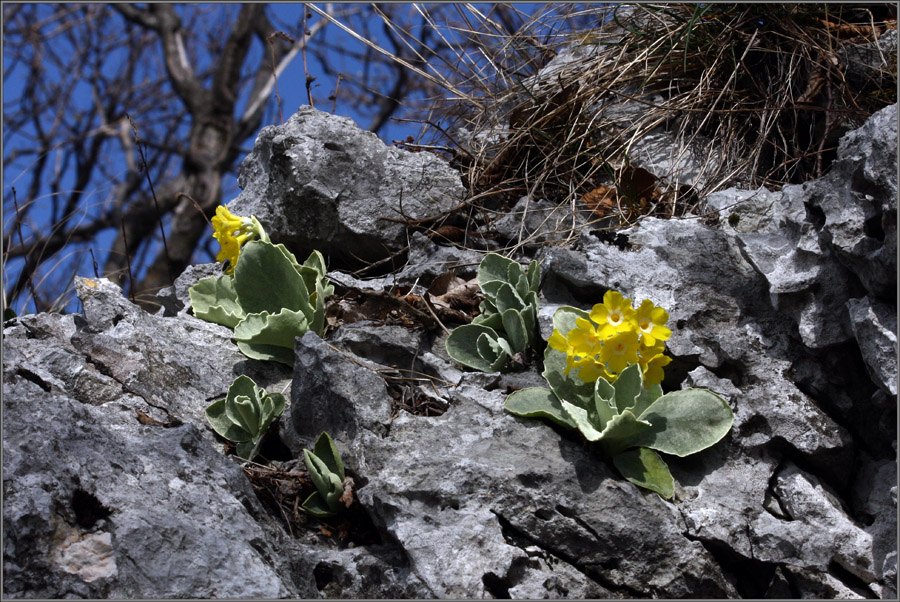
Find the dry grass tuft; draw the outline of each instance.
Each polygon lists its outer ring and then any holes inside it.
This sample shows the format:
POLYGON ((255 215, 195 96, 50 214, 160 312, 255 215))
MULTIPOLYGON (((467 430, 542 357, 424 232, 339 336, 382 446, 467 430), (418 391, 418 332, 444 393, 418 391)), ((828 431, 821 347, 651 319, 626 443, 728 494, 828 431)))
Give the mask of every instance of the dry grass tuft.
POLYGON ((478 13, 470 4, 453 29, 468 50, 439 72, 453 98, 438 100, 427 123, 437 126, 433 146, 454 146, 453 161, 463 171, 471 192, 467 220, 483 226, 508 211, 520 197, 542 198, 587 217, 588 223, 621 226, 649 214, 671 217, 700 212, 704 195, 729 186, 776 188, 822 176, 834 158, 839 137, 879 109, 897 101, 896 8, 889 5, 736 4, 649 4, 617 7, 550 5, 532 16, 519 15, 525 25, 507 34, 495 15, 478 13))

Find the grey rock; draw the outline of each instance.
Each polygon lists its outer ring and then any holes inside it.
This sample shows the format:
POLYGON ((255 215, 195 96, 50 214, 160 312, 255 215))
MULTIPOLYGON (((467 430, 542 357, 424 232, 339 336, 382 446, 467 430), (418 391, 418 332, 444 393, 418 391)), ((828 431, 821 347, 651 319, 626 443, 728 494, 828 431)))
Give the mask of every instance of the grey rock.
POLYGON ((759 514, 750 524, 753 550, 756 558, 766 561, 782 562, 794 566, 826 572, 832 561, 865 582, 871 582, 881 577, 882 567, 876 567, 873 556, 872 536, 859 526, 845 512, 837 495, 815 477, 803 471, 790 461, 775 476, 774 491, 787 517, 783 519, 766 513, 759 514))
POLYGON ((872 550, 875 571, 881 573, 881 581, 869 586, 884 599, 897 598, 897 459, 877 460, 862 454, 852 490, 851 504, 861 518, 867 532, 872 538, 873 543, 872 550))
POLYGON ((171 428, 139 424, 127 397, 98 406, 83 403, 4 368, 3 478, 4 482, 4 596, 50 598, 77 596, 91 598, 258 597, 265 598, 310 595, 282 577, 288 573, 278 556, 278 528, 261 524, 254 518, 265 514, 240 469, 218 453, 205 441, 196 425, 185 424, 171 428))
POLYGON ((837 158, 827 176, 801 185, 791 185, 776 193, 761 189, 752 193, 731 189, 710 195, 707 204, 718 211, 724 229, 735 232, 747 260, 767 279, 774 306, 795 320, 804 343, 811 348, 822 348, 847 341, 854 336, 844 306, 848 299, 860 297, 864 292, 896 306, 896 250, 897 186, 895 166, 897 159, 897 128, 896 105, 875 113, 863 127, 847 134, 840 142, 837 158))
POLYGON ((498 390, 487 392, 480 385, 463 384, 447 391, 451 406, 443 416, 429 418, 398 412, 385 430, 385 415, 372 418, 372 408, 388 408, 385 390, 359 368, 327 353, 315 338, 306 334, 297 346, 298 372, 294 386, 293 425, 307 438, 323 430, 336 434, 348 462, 367 480, 356 492, 378 526, 407 552, 411 569, 436 597, 496 598, 520 591, 534 597, 551 597, 563 591, 582 591, 604 595, 731 595, 735 593, 701 545, 683 539, 681 517, 656 496, 643 494, 633 486, 617 479, 605 463, 541 423, 518 420, 503 411, 504 394, 498 390), (323 394, 325 387, 305 389, 302 383, 316 373, 339 381, 330 384, 340 390, 339 396, 323 394), (563 575, 583 575, 576 582, 561 581, 563 575), (349 398, 357 400, 353 410, 346 407, 349 398), (339 383, 353 381, 353 391, 339 383))
MULTIPOLYGON (((897 597, 896 365, 896 237, 895 118, 879 112, 859 131, 845 136, 832 172, 819 180, 776 192, 728 190, 710 198, 720 223, 647 218, 623 233, 627 246, 608 245, 583 231, 565 247, 543 247, 540 327, 547 338, 553 310, 563 303, 590 309, 610 289, 664 306, 671 316, 665 388, 705 387, 721 395, 735 412, 734 428, 720 443, 691 457, 666 459, 677 485, 670 502, 629 483, 575 433, 539 420, 514 418, 502 408, 509 390, 543 384, 536 365, 508 375, 466 372, 451 363, 444 350, 445 335, 361 322, 342 325, 326 341, 311 332, 296 341, 294 370, 248 360, 235 348, 230 330, 189 316, 186 288, 219 265, 199 266, 163 295, 164 310, 151 316, 121 296, 121 289, 104 280, 75 280, 84 314, 22 316, 5 323, 3 361, 4 596, 9 597, 299 597, 396 598, 897 597), (267 389, 286 392, 291 401, 276 433, 300 465, 299 454, 324 430, 333 435, 354 483, 359 512, 379 533, 368 545, 340 548, 318 536, 316 521, 293 538, 257 498, 250 483, 205 422, 205 407, 222 396, 237 374, 248 374, 267 389), (446 411, 440 416, 418 415, 392 397, 398 388, 438 398, 446 411)), ((310 110, 260 139, 272 162, 248 161, 246 192, 297 190, 274 221, 273 233, 289 237, 303 208, 341 205, 307 165, 358 165, 344 151, 316 146, 309 131, 342 132, 357 141, 367 136, 310 110), (307 174, 307 180, 291 185, 286 173, 307 174)), ((338 285, 386 292, 396 285, 423 287, 449 270, 472 278, 483 254, 440 246, 416 231, 403 244, 407 263, 386 277, 363 280, 333 270, 338 285)), ((378 171, 372 183, 360 171, 348 190, 381 190, 378 171)), ((394 152, 380 147, 371 151, 380 161, 394 152)))
POLYGON ((867 298, 851 299, 847 302, 852 331, 858 343, 869 374, 874 382, 886 392, 893 396, 897 395, 898 372, 897 321, 896 306, 871 301, 867 298))
POLYGON ((850 600, 871 598, 873 593, 848 584, 828 573, 786 565, 777 569, 778 572, 783 574, 785 581, 790 584, 787 597, 809 599, 835 599, 850 600))
POLYGON ((373 133, 361 130, 349 119, 331 115, 309 107, 301 107, 285 124, 263 128, 252 151, 242 163, 238 183, 244 191, 227 206, 237 215, 256 215, 274 241, 283 243, 297 253, 304 256, 315 248, 332 261, 332 267, 358 267, 406 250, 409 233, 402 221, 433 217, 459 204, 465 193, 459 174, 438 157, 428 152, 414 153, 384 145, 373 133))
POLYGON ((4 594, 13 597, 57 598, 70 596, 126 598, 307 596, 316 593, 294 584, 279 553, 284 531, 271 523, 239 468, 215 451, 214 435, 205 422, 204 411, 210 400, 225 393, 243 359, 226 330, 188 316, 169 318, 150 315, 122 297, 120 288, 105 280, 77 279, 76 286, 85 315, 40 314, 22 317, 4 331, 3 380, 4 594), (138 411, 158 421, 158 425, 140 423, 138 411))
POLYGON ((560 243, 577 236, 578 229, 586 223, 584 217, 567 206, 560 206, 543 199, 533 199, 524 195, 513 208, 491 224, 495 232, 507 240, 535 248, 538 244, 551 242, 560 243))
MULTIPOLYGON (((363 430, 384 434, 391 419, 391 406, 388 399, 384 380, 371 369, 356 364, 351 355, 334 350, 314 332, 308 332, 298 339, 295 348, 295 365, 291 397, 290 420, 295 432, 300 436, 303 443, 312 443, 322 431, 327 431, 340 444, 345 444, 363 430)), ((299 442, 291 442, 291 447, 296 448, 299 442)))
POLYGON ((329 599, 422 599, 432 597, 430 591, 410 569, 402 551, 391 545, 375 545, 362 548, 351 547, 340 549, 321 546, 302 545, 296 550, 294 571, 308 579, 313 596, 329 599))

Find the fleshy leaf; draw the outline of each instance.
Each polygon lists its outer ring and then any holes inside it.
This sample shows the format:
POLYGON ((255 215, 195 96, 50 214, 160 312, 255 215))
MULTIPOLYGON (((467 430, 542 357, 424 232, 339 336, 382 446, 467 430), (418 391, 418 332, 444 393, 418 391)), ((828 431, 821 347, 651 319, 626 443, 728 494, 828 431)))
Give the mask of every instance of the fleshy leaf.
POLYGON ((493 302, 496 298, 498 292, 500 288, 506 282, 498 280, 496 281, 490 281, 486 282, 480 286, 481 290, 485 297, 493 302))
POLYGON ((643 388, 643 383, 641 370, 639 364, 631 364, 624 369, 614 383, 616 407, 620 413, 626 409, 634 407, 637 398, 643 388))
POLYGON ((303 264, 303 266, 311 268, 317 272, 320 276, 324 277, 327 271, 324 258, 321 252, 313 250, 303 264))
POLYGON ((293 366, 294 352, 293 348, 289 348, 275 345, 249 343, 238 341, 237 345, 240 351, 249 358, 264 361, 277 361, 288 366, 293 366))
POLYGON ((492 281, 501 281, 505 282, 507 279, 509 266, 515 262, 496 253, 488 253, 482 260, 479 265, 478 272, 478 285, 484 290, 485 283, 492 281))
POLYGON ((733 412, 724 399, 708 390, 696 388, 670 392, 658 398, 639 418, 653 425, 637 438, 636 445, 679 456, 684 456, 698 452, 715 444, 725 436, 733 424, 733 412))
POLYGON ((234 286, 240 305, 247 314, 266 312, 277 315, 283 308, 295 311, 308 310, 309 302, 306 286, 289 258, 276 245, 258 240, 247 243, 242 251, 234 273, 234 286))
POLYGON ((528 340, 525 323, 520 312, 514 309, 508 309, 501 314, 504 331, 511 347, 514 352, 524 352, 528 344, 528 340))
POLYGON ((535 306, 529 305, 521 312, 520 312, 525 326, 527 345, 533 347, 535 346, 537 335, 537 326, 535 306))
POLYGON ((618 413, 613 397, 604 395, 608 393, 615 393, 611 386, 604 378, 599 378, 595 383, 595 390, 594 399, 597 415, 598 426, 602 431, 606 426, 618 413))
POLYGON ((524 309, 526 305, 523 299, 520 298, 518 294, 509 283, 504 283, 498 289, 496 299, 497 310, 502 313, 510 309, 520 311, 524 309))
POLYGON ((210 277, 201 279, 193 286, 188 289, 194 316, 207 321, 217 323, 232 328, 244 318, 245 314, 238 303, 236 294, 233 284, 233 275, 223 274, 217 277, 210 277))
POLYGON ((333 440, 327 432, 322 432, 315 442, 313 452, 327 467, 331 472, 335 474, 343 480, 345 473, 343 465, 339 453, 333 440))
POLYGON ((304 449, 304 459, 311 479, 317 490, 325 499, 332 489, 332 481, 330 477, 331 474, 327 466, 319 457, 309 450, 304 449))
POLYGON ((609 382, 602 378, 598 378, 595 382, 596 394, 601 398, 609 402, 615 407, 618 413, 618 410, 614 403, 616 391, 614 387, 609 382))
POLYGON ((622 475, 629 481, 636 485, 655 492, 667 499, 671 498, 674 494, 674 480, 666 464, 659 455, 649 449, 642 447, 621 452, 613 457, 613 463, 622 475))
POLYGON ((566 367, 566 357, 565 353, 554 350, 548 346, 545 351, 543 376, 558 398, 577 402, 585 408, 594 403, 594 384, 581 381, 575 374, 577 370, 573 370, 567 375, 563 373, 566 367))
POLYGON ((317 518, 327 518, 333 516, 337 513, 329 508, 323 497, 319 493, 318 491, 314 491, 303 503, 302 508, 317 518))
POLYGON ((256 446, 256 440, 249 441, 245 441, 237 443, 236 447, 235 452, 237 456, 246 460, 252 460, 254 455, 253 451, 256 446))
POLYGON ((577 428, 588 441, 599 441, 604 433, 598 428, 595 409, 580 407, 564 399, 560 399, 561 405, 565 414, 575 423, 577 428))
POLYGON ((529 289, 535 292, 539 291, 540 281, 540 263, 536 260, 532 260, 526 272, 529 283, 529 289))
POLYGON ((226 406, 225 410, 228 418, 248 432, 255 436, 259 431, 259 409, 256 399, 249 397, 240 394, 231 404, 226 401, 226 406))
POLYGON ((561 306, 554 312, 553 319, 553 323, 554 329, 559 330, 565 337, 572 329, 576 328, 576 318, 590 319, 589 312, 570 306, 561 306))
POLYGON ((602 433, 601 447, 606 455, 613 456, 628 448, 640 445, 637 441, 639 435, 651 428, 651 423, 637 419, 631 411, 626 410, 611 419, 605 426, 602 433))
POLYGON ((480 355, 478 351, 478 338, 484 334, 495 339, 498 335, 494 330, 477 324, 469 324, 456 327, 450 334, 446 343, 446 347, 449 357, 461 364, 485 372, 491 372, 491 362, 480 355))
POLYGON ((264 396, 263 403, 265 410, 261 419, 261 428, 264 432, 277 417, 283 413, 285 406, 285 397, 280 393, 271 393, 264 396))
POLYGON ((497 313, 493 313, 489 314, 480 314, 473 319, 472 324, 480 325, 498 331, 503 330, 503 323, 501 314, 497 313))
POLYGON ((234 338, 238 341, 249 343, 281 346, 293 350, 295 337, 304 335, 308 329, 308 324, 305 314, 301 311, 294 311, 287 309, 283 309, 272 316, 267 312, 250 314, 234 328, 234 338))
POLYGON ((215 432, 224 438, 234 442, 248 441, 252 438, 252 434, 230 420, 226 414, 225 409, 226 399, 223 398, 212 403, 206 410, 206 417, 215 432))
POLYGON ((573 429, 577 428, 577 424, 565 413, 559 400, 551 390, 541 387, 534 387, 518 390, 509 395, 504 405, 507 411, 517 416, 537 418, 547 418, 563 426, 573 429))
POLYGON ((652 384, 642 388, 635 405, 632 411, 636 416, 640 416, 646 409, 660 397, 662 396, 662 387, 658 384, 652 384))

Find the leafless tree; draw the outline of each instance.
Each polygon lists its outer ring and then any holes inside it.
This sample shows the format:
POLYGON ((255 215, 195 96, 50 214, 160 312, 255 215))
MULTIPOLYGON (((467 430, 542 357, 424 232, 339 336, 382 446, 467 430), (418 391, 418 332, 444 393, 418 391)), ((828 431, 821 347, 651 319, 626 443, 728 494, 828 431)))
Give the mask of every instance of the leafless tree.
POLYGON ((329 112, 352 106, 368 118, 361 125, 379 133, 399 117, 428 123, 430 103, 441 96, 475 99, 474 89, 490 82, 480 72, 485 62, 504 69, 502 34, 512 34, 527 22, 526 14, 499 4, 486 15, 460 5, 306 5, 298 22, 286 23, 268 5, 178 5, 140 4, 4 4, 4 199, 3 260, 5 271, 16 264, 17 275, 4 278, 4 307, 24 307, 30 297, 37 312, 66 304, 74 275, 83 275, 89 253, 96 273, 118 281, 149 308, 158 289, 169 284, 190 262, 215 256, 207 224, 237 168, 260 127, 287 118, 277 100, 277 77, 287 66, 302 59, 306 76, 307 102, 329 112), (317 82, 306 65, 315 63, 325 75, 317 82), (348 62, 359 67, 359 74, 347 69, 348 62))

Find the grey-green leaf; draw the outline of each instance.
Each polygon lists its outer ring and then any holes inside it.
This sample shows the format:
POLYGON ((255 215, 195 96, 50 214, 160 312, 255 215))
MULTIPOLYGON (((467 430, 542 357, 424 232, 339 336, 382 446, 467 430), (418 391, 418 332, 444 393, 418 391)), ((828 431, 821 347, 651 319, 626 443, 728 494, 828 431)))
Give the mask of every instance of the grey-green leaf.
POLYGON ((285 308, 274 314, 265 312, 250 314, 234 328, 234 338, 238 341, 250 343, 281 346, 293 350, 295 337, 301 336, 307 332, 309 324, 303 311, 293 311, 285 308))
POLYGON ((615 391, 615 398, 616 406, 619 412, 635 406, 636 400, 643 387, 643 382, 641 370, 639 364, 631 364, 624 369, 613 384, 615 391))
POLYGON ((555 350, 548 346, 545 351, 543 376, 556 395, 561 399, 577 402, 585 408, 594 403, 594 383, 585 383, 576 376, 576 370, 572 370, 568 375, 564 374, 566 366, 566 354, 555 350))
POLYGON ((492 281, 507 281, 509 266, 515 262, 496 253, 488 253, 482 260, 479 265, 478 274, 478 284, 483 290, 485 283, 492 281))
POLYGON ((329 470, 343 480, 345 473, 341 458, 333 439, 327 432, 322 432, 315 442, 313 452, 326 465, 329 470))
POLYGON ((678 456, 684 456, 698 452, 715 444, 725 436, 733 424, 733 412, 725 400, 712 392, 704 389, 686 389, 665 394, 658 398, 640 417, 653 425, 638 437, 635 444, 678 456))
POLYGON ((651 428, 651 424, 635 417, 631 411, 626 410, 611 419, 604 427, 601 440, 601 448, 606 455, 613 456, 630 447, 639 446, 638 439, 639 435, 651 428))
POLYGON ((234 286, 240 305, 247 314, 266 312, 276 314, 285 308, 294 311, 299 311, 309 306, 308 292, 302 277, 298 273, 292 262, 281 250, 271 243, 258 240, 246 243, 234 270, 234 286))
POLYGON ((293 366, 294 352, 293 348, 289 348, 275 345, 250 343, 238 341, 237 345, 240 351, 249 358, 264 361, 277 361, 288 366, 293 366))
POLYGON ((562 306, 555 311, 553 317, 553 323, 554 329, 558 330, 565 337, 569 332, 576 327, 576 318, 590 319, 589 312, 570 306, 562 306))
POLYGON ((520 311, 524 309, 526 305, 525 301, 523 300, 509 283, 503 283, 498 289, 495 302, 498 311, 502 313, 509 309, 520 311))
POLYGON ((233 422, 226 414, 225 409, 226 399, 224 398, 212 403, 206 410, 206 415, 207 419, 214 431, 224 438, 234 442, 248 441, 252 438, 252 434, 233 422))
POLYGON ((588 441, 598 441, 603 437, 603 433, 598 423, 595 409, 591 408, 581 407, 570 402, 565 399, 560 399, 561 405, 565 414, 575 423, 577 428, 588 441))
POLYGON ((193 286, 189 288, 189 295, 194 315, 201 319, 223 325, 232 328, 244 318, 245 313, 237 301, 237 296, 233 284, 233 275, 223 274, 217 277, 210 277, 201 279, 193 286))
POLYGON ((331 510, 322 495, 318 491, 314 491, 303 503, 302 508, 317 518, 327 518, 335 515, 337 512, 331 510))
POLYGON ((671 498, 674 493, 674 480, 666 464, 659 455, 649 449, 641 447, 624 451, 613 457, 613 463, 622 475, 629 481, 636 485, 655 492, 667 499, 671 498))
POLYGON ((577 428, 577 424, 565 413, 559 400, 551 390, 541 387, 535 387, 518 390, 509 395, 504 405, 507 411, 517 416, 535 418, 547 418, 563 426, 573 429, 577 428))
POLYGON ((480 355, 478 349, 478 340, 480 336, 485 335, 496 338, 497 334, 493 329, 474 324, 458 326, 449 335, 446 342, 447 353, 453 360, 463 365, 485 372, 490 372, 492 363, 480 355))
POLYGON ((536 292, 539 290, 540 282, 540 265, 536 260, 532 260, 527 270, 526 274, 528 278, 530 290, 536 292))
POLYGON ((520 312, 514 309, 508 309, 501 314, 504 332, 513 352, 518 353, 524 352, 528 344, 528 339, 525 322, 520 312))
POLYGON ((236 447, 235 452, 237 456, 246 460, 252 460, 254 455, 253 451, 256 446, 256 440, 252 440, 250 441, 245 441, 237 443, 236 447))

